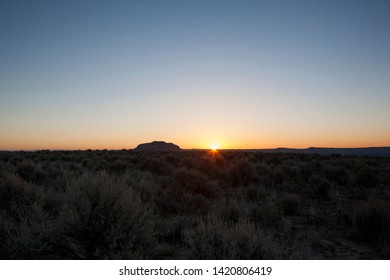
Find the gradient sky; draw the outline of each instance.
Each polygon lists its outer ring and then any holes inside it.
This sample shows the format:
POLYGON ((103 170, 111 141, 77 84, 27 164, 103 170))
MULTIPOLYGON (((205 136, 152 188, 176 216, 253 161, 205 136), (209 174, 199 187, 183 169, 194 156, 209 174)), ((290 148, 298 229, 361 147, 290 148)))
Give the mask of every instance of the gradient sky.
POLYGON ((390 146, 390 0, 347 1, 277 1, 266 0, 208 1, 192 0, 163 1, 33 0, 1 0, 0 5, 0 149, 109 149, 132 148, 140 143, 158 140, 173 142, 184 148, 207 148, 216 143, 222 148, 255 148, 324 146, 335 147, 390 146))

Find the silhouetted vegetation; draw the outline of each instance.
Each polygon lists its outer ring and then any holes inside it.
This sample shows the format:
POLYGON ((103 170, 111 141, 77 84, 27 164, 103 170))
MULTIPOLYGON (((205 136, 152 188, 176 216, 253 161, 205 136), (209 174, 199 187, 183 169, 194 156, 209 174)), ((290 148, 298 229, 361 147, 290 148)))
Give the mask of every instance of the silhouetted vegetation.
POLYGON ((5 259, 386 259, 390 258, 390 157, 361 157, 332 155, 286 154, 231 151, 212 153, 205 151, 170 151, 166 152, 121 150, 53 151, 44 150, 33 152, 0 152, 0 258, 5 259))

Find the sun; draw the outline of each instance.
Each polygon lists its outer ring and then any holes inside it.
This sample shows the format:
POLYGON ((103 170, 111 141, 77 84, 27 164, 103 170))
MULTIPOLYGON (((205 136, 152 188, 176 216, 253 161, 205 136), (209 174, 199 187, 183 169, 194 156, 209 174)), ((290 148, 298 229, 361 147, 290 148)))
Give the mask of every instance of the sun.
POLYGON ((218 144, 212 144, 211 146, 210 144, 210 149, 214 152, 216 152, 218 150, 219 146, 218 144))

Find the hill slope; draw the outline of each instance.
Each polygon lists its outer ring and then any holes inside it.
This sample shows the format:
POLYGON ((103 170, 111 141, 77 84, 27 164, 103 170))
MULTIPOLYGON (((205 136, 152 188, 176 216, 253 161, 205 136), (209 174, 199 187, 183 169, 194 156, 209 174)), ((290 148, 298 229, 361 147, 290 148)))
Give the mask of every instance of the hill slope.
POLYGON ((138 145, 135 149, 137 151, 180 151, 181 149, 179 146, 172 143, 168 143, 163 141, 154 141, 150 143, 143 143, 138 145))

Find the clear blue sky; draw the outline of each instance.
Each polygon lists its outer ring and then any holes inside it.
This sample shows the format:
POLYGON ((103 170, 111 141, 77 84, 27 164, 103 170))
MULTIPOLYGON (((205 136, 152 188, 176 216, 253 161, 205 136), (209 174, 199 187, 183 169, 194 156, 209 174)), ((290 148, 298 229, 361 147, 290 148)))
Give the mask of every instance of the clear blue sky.
POLYGON ((390 1, 381 0, 361 1, 275 1, 268 0, 248 1, 147 1, 48 0, 44 1, 1 0, 0 5, 0 149, 43 149, 132 148, 141 142, 164 140, 176 143, 185 148, 203 148, 216 144, 223 148, 241 148, 329 146, 337 147, 378 146, 390 146, 390 1))

